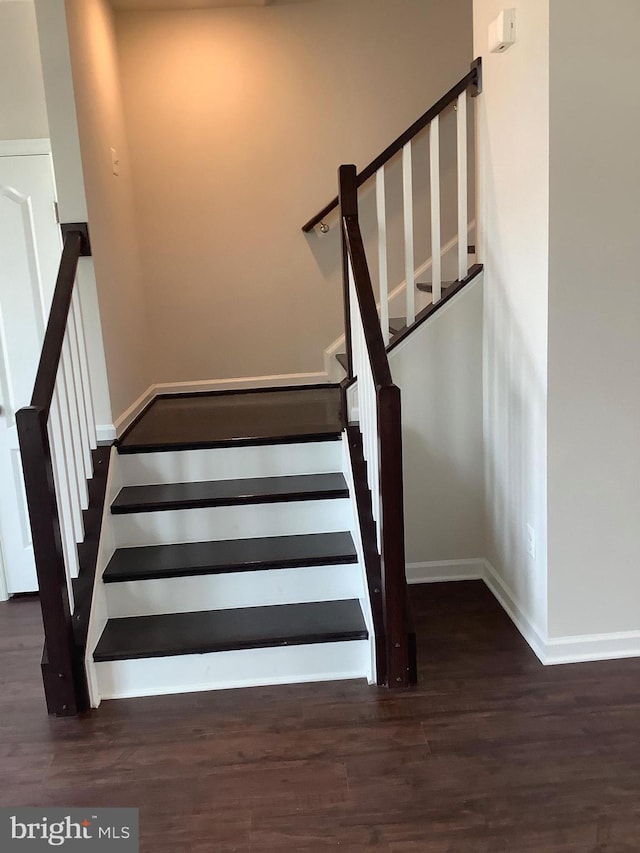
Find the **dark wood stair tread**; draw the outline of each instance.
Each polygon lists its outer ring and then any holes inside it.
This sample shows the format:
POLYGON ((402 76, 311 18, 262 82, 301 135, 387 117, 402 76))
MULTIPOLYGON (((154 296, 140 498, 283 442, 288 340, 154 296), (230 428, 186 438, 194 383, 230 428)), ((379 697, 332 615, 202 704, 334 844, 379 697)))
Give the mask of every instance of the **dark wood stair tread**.
POLYGON ((244 446, 329 440, 335 439, 342 431, 340 408, 341 404, 340 391, 336 386, 323 385, 311 387, 258 389, 158 396, 132 424, 118 442, 118 450, 121 454, 235 446, 244 446))
MULTIPOLYGON (((420 291, 429 293, 433 293, 433 287, 432 282, 428 282, 424 283, 417 283, 416 286, 420 291)), ((443 292, 458 282, 451 281, 443 281, 441 284, 441 289, 443 292)))
POLYGON ((339 353, 335 355, 337 360, 344 369, 344 370, 348 370, 348 364, 347 357, 346 353, 339 353))
POLYGON ((116 514, 210 507, 338 498, 348 497, 348 488, 342 473, 320 474, 179 483, 123 487, 111 505, 111 512, 116 514))
POLYGON ((110 619, 107 624, 94 653, 94 661, 99 662, 190 654, 200 654, 233 650, 347 641, 368 639, 368 634, 358 599, 295 604, 110 619))
POLYGON ((186 543, 117 549, 104 572, 103 579, 105 583, 148 580, 230 572, 293 568, 303 566, 342 565, 357 562, 357 556, 350 532, 339 532, 205 542, 186 543))

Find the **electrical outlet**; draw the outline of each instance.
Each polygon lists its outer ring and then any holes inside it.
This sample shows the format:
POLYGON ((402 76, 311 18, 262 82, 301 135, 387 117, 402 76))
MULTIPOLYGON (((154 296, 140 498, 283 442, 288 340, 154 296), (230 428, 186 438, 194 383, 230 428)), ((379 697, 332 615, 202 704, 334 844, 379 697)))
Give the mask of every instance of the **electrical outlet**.
POLYGON ((526 547, 527 553, 531 559, 535 560, 536 556, 536 536, 535 529, 529 524, 527 524, 527 534, 526 547))

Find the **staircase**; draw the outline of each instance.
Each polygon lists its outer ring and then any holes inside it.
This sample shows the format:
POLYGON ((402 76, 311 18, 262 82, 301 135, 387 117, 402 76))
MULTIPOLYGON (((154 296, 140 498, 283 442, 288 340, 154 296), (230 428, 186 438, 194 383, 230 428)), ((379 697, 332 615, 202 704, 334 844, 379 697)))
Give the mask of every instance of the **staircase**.
POLYGON ((90 637, 100 633, 89 665, 93 705, 101 699, 303 681, 373 677, 373 638, 365 572, 354 542, 355 513, 344 472, 346 461, 342 434, 339 388, 317 388, 157 399, 120 441, 112 468, 120 483, 112 483, 108 522, 115 549, 105 568, 98 593, 107 615, 103 631, 97 617, 89 628, 90 637))
POLYGON ((481 62, 476 59, 468 73, 362 171, 345 164, 339 169, 339 195, 303 226, 304 233, 330 230, 324 219, 339 207, 342 252, 345 354, 338 356, 347 374, 340 385, 156 396, 111 449, 108 463, 97 446, 88 357, 75 278, 79 259, 92 253, 87 222, 62 225, 64 247, 31 403, 16 415, 45 634, 42 669, 48 712, 70 717, 106 699, 330 679, 365 678, 369 683, 402 688, 417 682, 416 645, 408 604, 405 571, 401 390, 394 384, 388 354, 481 274, 482 266, 470 263, 470 245, 467 109, 481 90, 481 62), (456 235, 442 245, 440 200, 440 117, 456 112, 456 235), (429 244, 417 247, 423 262, 416 264, 412 165, 414 140, 420 133, 429 133, 431 231, 429 244), (386 200, 387 170, 395 157, 402 158, 403 283, 389 291, 389 239, 386 200), (375 177, 378 263, 375 291, 360 223, 360 187, 375 177), (442 259, 455 248, 456 280, 443 282, 442 259), (428 268, 432 281, 420 283, 428 268))

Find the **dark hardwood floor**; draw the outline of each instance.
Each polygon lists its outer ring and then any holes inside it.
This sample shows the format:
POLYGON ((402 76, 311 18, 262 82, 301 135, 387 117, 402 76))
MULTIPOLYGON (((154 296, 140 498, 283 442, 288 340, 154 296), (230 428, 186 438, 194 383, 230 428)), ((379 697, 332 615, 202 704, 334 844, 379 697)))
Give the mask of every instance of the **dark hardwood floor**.
POLYGON ((47 718, 39 675, 41 627, 37 601, 24 599, 0 605, 0 805, 140 806, 143 853, 312 853, 333 850, 349 853, 637 853, 640 849, 640 659, 543 668, 481 582, 470 582, 411 588, 419 640, 420 683, 416 691, 388 692, 356 682, 291 686, 107 702, 80 720, 47 718))

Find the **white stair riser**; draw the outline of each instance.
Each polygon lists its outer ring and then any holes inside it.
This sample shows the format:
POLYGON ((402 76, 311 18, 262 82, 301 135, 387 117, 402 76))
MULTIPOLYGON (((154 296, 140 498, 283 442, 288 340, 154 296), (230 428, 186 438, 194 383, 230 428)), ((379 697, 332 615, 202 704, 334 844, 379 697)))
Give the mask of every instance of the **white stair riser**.
POLYGON ((352 517, 350 500, 346 498, 221 507, 144 512, 112 516, 117 546, 121 547, 206 541, 217 541, 231 539, 343 531, 351 529, 352 517))
POLYGON ((172 451, 151 453, 123 454, 119 456, 124 485, 146 485, 150 484, 296 475, 320 473, 330 473, 341 470, 342 446, 340 439, 328 441, 241 447, 230 447, 183 451, 172 451))
POLYGON ((257 649, 105 662, 95 664, 99 692, 102 699, 122 698, 268 685, 361 678, 369 678, 370 662, 369 642, 356 641, 257 649))
POLYGON ((359 598, 362 590, 360 570, 357 564, 239 572, 105 584, 109 617, 114 618, 261 606, 359 598))

